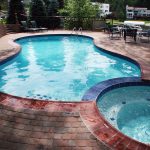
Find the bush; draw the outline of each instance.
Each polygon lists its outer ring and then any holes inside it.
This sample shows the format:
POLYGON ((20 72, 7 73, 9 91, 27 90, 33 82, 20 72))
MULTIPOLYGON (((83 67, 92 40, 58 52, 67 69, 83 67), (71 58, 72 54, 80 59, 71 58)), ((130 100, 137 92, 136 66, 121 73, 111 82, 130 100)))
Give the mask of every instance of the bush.
POLYGON ((69 17, 69 19, 65 20, 65 27, 70 29, 71 28, 76 27, 89 28, 92 24, 91 22, 89 23, 87 18, 93 18, 93 17, 95 18, 98 13, 98 7, 97 5, 93 6, 91 2, 89 1, 91 0, 67 0, 66 2, 65 0, 65 5, 64 9, 59 10, 60 14, 65 15, 69 17), (73 19, 70 19, 71 18, 73 19))
MULTIPOLYGON (((79 28, 79 26, 80 28, 79 23, 77 18, 72 18, 66 17, 64 21, 64 28, 67 29, 71 29, 71 30, 75 27, 79 28)), ((81 27, 85 30, 86 30, 90 29, 91 31, 93 23, 93 19, 91 18, 82 18, 82 26, 81 27)))
POLYGON ((0 24, 6 24, 6 19, 0 19, 0 24))

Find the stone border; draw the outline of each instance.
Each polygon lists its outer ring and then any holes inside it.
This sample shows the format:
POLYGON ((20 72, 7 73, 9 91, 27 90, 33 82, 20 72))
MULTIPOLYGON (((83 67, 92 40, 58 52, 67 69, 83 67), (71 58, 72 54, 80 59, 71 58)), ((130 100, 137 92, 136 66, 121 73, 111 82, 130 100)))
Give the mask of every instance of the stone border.
POLYGON ((1 56, 0 57, 0 65, 1 65, 12 59, 17 56, 20 52, 21 50, 21 46, 19 44, 15 43, 11 40, 9 40, 8 43, 12 46, 14 47, 11 49, 5 50, 0 52, 0 55, 3 55, 1 56))
MULTIPOLYGON (((142 83, 141 78, 137 77, 124 77, 122 78, 117 78, 111 79, 104 81, 100 82, 92 87, 87 91, 86 92, 82 98, 82 101, 97 101, 97 99, 105 93, 112 89, 122 86, 127 85, 132 85, 132 83, 137 83, 141 81, 142 83)), ((144 80, 143 83, 145 83, 144 80)))

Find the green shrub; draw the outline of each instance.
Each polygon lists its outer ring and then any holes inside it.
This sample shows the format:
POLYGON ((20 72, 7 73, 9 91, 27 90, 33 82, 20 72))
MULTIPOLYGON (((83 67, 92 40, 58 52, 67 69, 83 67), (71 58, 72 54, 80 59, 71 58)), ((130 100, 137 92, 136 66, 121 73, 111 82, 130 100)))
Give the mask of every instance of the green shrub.
POLYGON ((0 19, 0 24, 6 24, 6 19, 0 19))
POLYGON ((89 1, 91 0, 68 0, 66 1, 65 2, 64 9, 62 9, 59 11, 61 15, 64 15, 69 17, 69 19, 66 19, 65 22, 65 28, 69 28, 68 29, 75 27, 90 28, 90 26, 93 24, 90 22, 88 22, 88 20, 83 18, 93 18, 93 17, 95 18, 98 13, 99 9, 98 11, 98 7, 96 4, 95 6, 89 1), (73 19, 74 17, 76 19, 73 19), (70 19, 71 17, 72 19, 70 19))

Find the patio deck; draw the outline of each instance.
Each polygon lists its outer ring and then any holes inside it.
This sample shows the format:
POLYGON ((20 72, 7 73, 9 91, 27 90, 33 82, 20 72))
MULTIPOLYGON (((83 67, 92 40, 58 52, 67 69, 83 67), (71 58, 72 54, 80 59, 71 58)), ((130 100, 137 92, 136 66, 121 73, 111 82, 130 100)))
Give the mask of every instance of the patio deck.
MULTIPOLYGON (((131 150, 135 149, 139 150, 150 149, 144 145, 139 143, 138 145, 134 141, 123 139, 119 133, 117 133, 113 130, 107 132, 109 127, 107 125, 101 118, 95 106, 95 102, 88 102, 72 103, 45 101, 37 101, 29 99, 28 100, 7 95, 1 93, 0 96, 0 149, 19 150, 60 150, 100 150, 115 149, 119 150, 126 149, 131 150), (106 140, 110 147, 106 146, 103 142, 106 140)), ((87 35, 93 37, 96 45, 104 49, 127 56, 137 61, 140 65, 142 69, 142 79, 146 80, 150 80, 150 44, 146 43, 126 43, 122 40, 109 40, 108 35, 100 32, 83 32, 83 35, 87 35)), ((19 37, 32 35, 34 34, 29 33, 20 33, 18 34, 11 34, 0 38, 0 61, 1 61, 13 55, 19 51, 19 46, 11 41, 19 37)), ((40 34, 70 34, 72 31, 47 31, 49 32, 37 33, 33 35, 40 34)))

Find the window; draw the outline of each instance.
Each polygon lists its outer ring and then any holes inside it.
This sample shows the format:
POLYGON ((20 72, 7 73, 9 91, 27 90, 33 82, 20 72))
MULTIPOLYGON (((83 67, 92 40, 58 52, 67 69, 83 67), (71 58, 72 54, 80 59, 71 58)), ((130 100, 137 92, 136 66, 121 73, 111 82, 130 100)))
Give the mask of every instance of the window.
POLYGON ((127 10, 128 12, 132 12, 132 10, 127 10))

